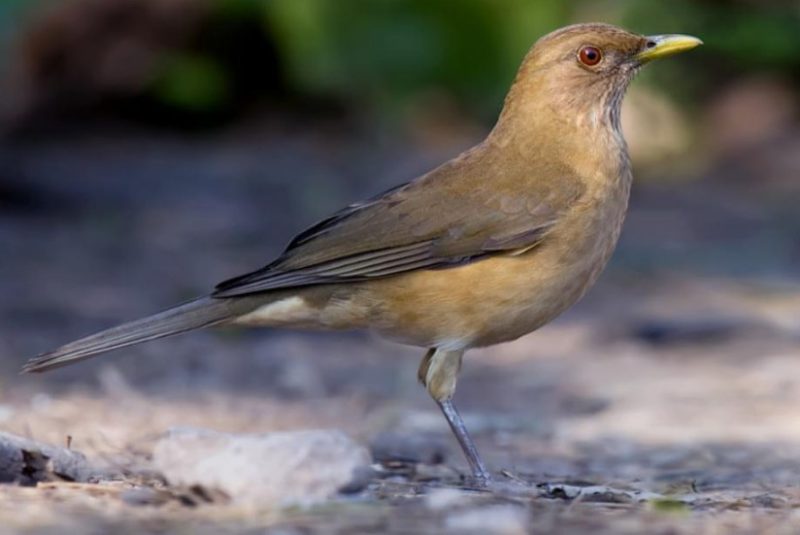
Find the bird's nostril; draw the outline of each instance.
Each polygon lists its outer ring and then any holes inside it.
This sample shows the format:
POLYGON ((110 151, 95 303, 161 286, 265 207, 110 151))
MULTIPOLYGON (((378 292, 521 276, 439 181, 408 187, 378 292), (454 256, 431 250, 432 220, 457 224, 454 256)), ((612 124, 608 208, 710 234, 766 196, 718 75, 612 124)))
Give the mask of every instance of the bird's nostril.
POLYGON ((655 41, 649 40, 651 41, 647 41, 646 46, 647 49, 652 48, 656 46, 656 45, 655 41))

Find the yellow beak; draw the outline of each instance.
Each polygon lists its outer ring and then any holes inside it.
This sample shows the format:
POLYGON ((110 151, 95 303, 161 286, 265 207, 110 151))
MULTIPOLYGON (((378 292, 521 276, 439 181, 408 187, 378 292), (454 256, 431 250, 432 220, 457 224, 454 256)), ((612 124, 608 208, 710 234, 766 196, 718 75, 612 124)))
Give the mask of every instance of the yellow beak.
POLYGON ((646 42, 645 49, 638 53, 635 57, 640 63, 646 63, 653 60, 673 55, 682 52, 690 50, 702 44, 701 40, 695 37, 686 35, 672 34, 674 35, 659 35, 646 37, 646 42))

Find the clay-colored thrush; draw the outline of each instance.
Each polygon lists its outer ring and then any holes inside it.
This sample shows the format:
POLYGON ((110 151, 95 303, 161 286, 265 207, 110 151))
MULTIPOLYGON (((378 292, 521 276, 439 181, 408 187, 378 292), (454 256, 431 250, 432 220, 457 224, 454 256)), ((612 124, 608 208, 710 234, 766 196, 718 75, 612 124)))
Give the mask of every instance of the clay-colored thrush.
POLYGON ((595 281, 615 247, 627 206, 632 177, 628 155, 620 127, 620 106, 625 90, 639 68, 648 61, 697 47, 701 40, 681 35, 640 36, 606 24, 579 24, 560 29, 540 39, 527 54, 506 99, 497 124, 483 142, 419 178, 370 200, 353 204, 296 236, 280 257, 260 270, 220 283, 211 294, 160 313, 83 338, 28 361, 24 371, 41 372, 114 349, 199 328, 226 324, 323 329, 369 328, 389 338, 428 349, 419 368, 418 377, 445 415, 467 458, 477 483, 489 481, 489 475, 452 401, 463 353, 468 349, 512 340, 541 327, 578 300, 595 281))

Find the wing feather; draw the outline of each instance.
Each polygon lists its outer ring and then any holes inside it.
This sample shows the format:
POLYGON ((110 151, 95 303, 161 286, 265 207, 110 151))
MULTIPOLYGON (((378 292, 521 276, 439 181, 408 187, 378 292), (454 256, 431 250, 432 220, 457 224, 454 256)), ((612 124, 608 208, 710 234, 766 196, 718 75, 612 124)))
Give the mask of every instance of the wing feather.
POLYGON ((475 166, 469 167, 476 176, 464 172, 465 159, 470 153, 422 177, 365 202, 350 206, 306 230, 293 239, 280 257, 260 270, 222 282, 215 288, 214 297, 231 297, 291 287, 359 281, 421 269, 447 268, 496 254, 522 254, 541 242, 566 210, 575 204, 583 192, 582 183, 563 170, 565 178, 557 181, 533 181, 534 187, 521 188, 518 183, 503 183, 520 178, 513 173, 504 173, 492 181, 480 177, 498 172, 475 166), (479 185, 473 188, 463 186, 469 182, 479 185))

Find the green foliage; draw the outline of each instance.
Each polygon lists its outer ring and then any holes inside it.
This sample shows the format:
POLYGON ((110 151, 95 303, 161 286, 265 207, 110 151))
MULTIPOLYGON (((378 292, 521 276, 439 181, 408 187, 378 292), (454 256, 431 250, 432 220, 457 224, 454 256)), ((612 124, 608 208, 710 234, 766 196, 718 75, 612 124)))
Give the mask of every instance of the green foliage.
POLYGON ((769 70, 794 73, 800 72, 800 14, 794 2, 771 2, 758 5, 708 0, 679 0, 672 2, 632 0, 613 0, 605 2, 541 0, 339 0, 275 0, 261 2, 263 17, 278 45, 290 82, 304 92, 358 97, 379 110, 402 106, 420 93, 442 89, 484 117, 492 117, 522 56, 536 38, 559 26, 579 20, 599 20, 621 24, 641 33, 686 33, 700 36, 707 44, 691 59, 664 65, 644 76, 645 83, 670 86, 670 93, 688 101, 710 91, 718 82, 747 72, 769 70))
POLYGON ((642 76, 643 82, 658 87, 668 87, 670 96, 681 100, 689 107, 706 98, 710 98, 732 79, 756 73, 775 73, 786 79, 800 82, 800 57, 795 52, 800 49, 800 13, 795 2, 767 2, 749 5, 738 2, 679 0, 668 2, 627 0, 621 3, 621 24, 644 33, 684 33, 698 36, 703 39, 705 45, 678 61, 665 62, 656 69, 646 69, 642 76))
POLYGON ((737 70, 769 69, 797 69, 800 65, 800 57, 796 52, 800 47, 800 11, 794 2, 764 2, 755 7, 736 2, 722 2, 679 0, 668 2, 644 2, 628 1, 623 20, 638 31, 687 33, 700 36, 705 42, 704 53, 726 64, 734 65, 737 70))
MULTIPOLYGON (((708 95, 731 78, 752 72, 778 72, 800 83, 800 12, 795 1, 752 2, 709 0, 336 0, 209 0, 212 9, 201 34, 184 48, 165 50, 149 92, 158 102, 187 111, 213 111, 249 99, 295 94, 336 98, 384 115, 402 116, 418 99, 432 93, 445 95, 488 121, 493 117, 524 53, 539 36, 570 22, 595 20, 617 23, 643 33, 687 33, 702 37, 706 46, 679 61, 668 62, 644 73, 642 82, 665 87, 688 103, 708 95), (267 51, 275 56, 258 63, 267 51), (242 73, 260 72, 262 76, 249 77, 242 73), (249 32, 245 37, 238 29, 247 27, 249 32)), ((70 0, 0 0, 0 41, 33 6, 47 6, 70 0)))
POLYGON ((229 94, 227 79, 223 67, 210 58, 199 55, 177 54, 165 59, 153 85, 154 94, 162 103, 173 106, 183 111, 213 111, 221 108, 227 103, 229 94))
POLYGON ((286 61, 288 77, 299 87, 309 92, 364 96, 381 106, 403 104, 420 92, 443 89, 472 106, 485 111, 488 101, 493 108, 512 77, 519 61, 535 36, 567 22, 569 12, 566 3, 555 0, 535 2, 524 0, 507 0, 503 2, 488 0, 344 0, 333 3, 325 0, 264 1, 264 17, 286 61))

